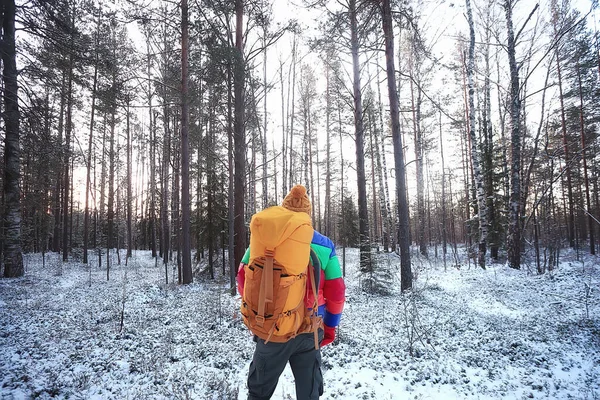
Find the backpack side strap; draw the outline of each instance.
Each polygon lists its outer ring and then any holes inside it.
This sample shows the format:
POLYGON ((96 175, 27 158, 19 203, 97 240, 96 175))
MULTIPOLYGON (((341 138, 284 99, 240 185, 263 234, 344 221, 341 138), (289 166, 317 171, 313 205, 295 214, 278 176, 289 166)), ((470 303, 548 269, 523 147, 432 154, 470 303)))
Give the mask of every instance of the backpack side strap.
POLYGON ((263 276, 261 280, 258 302, 258 313, 255 318, 258 326, 262 328, 265 320, 265 303, 273 303, 273 273, 274 253, 275 249, 265 249, 265 262, 263 270, 263 276))

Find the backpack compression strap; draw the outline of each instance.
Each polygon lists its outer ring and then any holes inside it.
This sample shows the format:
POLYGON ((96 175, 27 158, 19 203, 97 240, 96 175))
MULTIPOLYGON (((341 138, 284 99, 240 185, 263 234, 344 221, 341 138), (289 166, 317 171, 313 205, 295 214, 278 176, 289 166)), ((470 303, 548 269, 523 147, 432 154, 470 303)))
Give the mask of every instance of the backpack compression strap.
POLYGON ((273 275, 274 249, 265 249, 265 260, 259 294, 258 313, 255 319, 258 326, 262 328, 265 320, 264 316, 265 314, 265 303, 273 303, 273 275))

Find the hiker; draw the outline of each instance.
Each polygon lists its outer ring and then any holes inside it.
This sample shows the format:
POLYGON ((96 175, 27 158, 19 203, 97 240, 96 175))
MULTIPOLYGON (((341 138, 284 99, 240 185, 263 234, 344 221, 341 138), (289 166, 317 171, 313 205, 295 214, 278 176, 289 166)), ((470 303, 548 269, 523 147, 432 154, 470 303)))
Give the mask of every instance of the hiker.
MULTIPOLYGON (((274 214, 281 208, 280 214, 294 211, 293 216, 305 219, 309 227, 308 236, 312 230, 312 239, 307 239, 308 248, 312 258, 310 263, 314 270, 320 271, 306 278, 306 289, 302 295, 307 309, 314 310, 315 298, 314 292, 318 292, 317 318, 322 325, 318 330, 314 326, 314 335, 309 331, 300 329, 298 334, 292 332, 290 339, 273 336, 273 328, 266 340, 257 336, 253 329, 256 346, 253 359, 250 365, 247 383, 249 400, 270 399, 276 388, 278 380, 288 361, 294 374, 297 400, 309 400, 318 399, 323 393, 323 379, 321 371, 321 357, 320 348, 334 341, 345 299, 345 287, 334 245, 330 239, 313 229, 311 225, 311 204, 304 186, 296 184, 285 198, 281 207, 272 207, 274 214)), ((237 277, 239 293, 244 297, 244 284, 247 283, 246 275, 252 247, 252 235, 256 235, 251 222, 251 245, 241 262, 237 277)), ((281 326, 274 325, 278 335, 281 326)), ((299 243, 303 241, 297 237, 293 243, 299 243)), ((256 269, 250 269, 252 274, 256 273, 256 269)), ((274 257, 277 262, 277 248, 274 257)), ((260 264, 257 269, 263 270, 260 264)))

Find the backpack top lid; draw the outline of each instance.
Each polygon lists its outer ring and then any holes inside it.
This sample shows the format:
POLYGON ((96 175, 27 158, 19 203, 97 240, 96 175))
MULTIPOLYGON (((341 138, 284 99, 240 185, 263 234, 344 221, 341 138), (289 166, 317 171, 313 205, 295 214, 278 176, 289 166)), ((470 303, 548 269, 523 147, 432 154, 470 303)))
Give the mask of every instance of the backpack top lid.
POLYGON ((275 249, 274 258, 281 264, 289 268, 302 270, 307 268, 310 252, 310 245, 313 236, 312 219, 307 213, 291 211, 281 206, 273 206, 255 214, 251 219, 250 228, 250 264, 257 257, 264 256, 267 249, 275 249))

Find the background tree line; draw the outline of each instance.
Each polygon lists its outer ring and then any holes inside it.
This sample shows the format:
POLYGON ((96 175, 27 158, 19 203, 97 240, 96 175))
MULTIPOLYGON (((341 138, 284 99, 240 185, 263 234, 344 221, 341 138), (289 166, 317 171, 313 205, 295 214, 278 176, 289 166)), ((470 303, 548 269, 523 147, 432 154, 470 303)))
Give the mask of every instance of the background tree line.
POLYGON ((360 0, 318 1, 305 5, 320 17, 312 32, 300 21, 277 18, 273 1, 120 1, 110 5, 94 0, 31 0, 3 6, 2 44, 3 88, 3 248, 4 277, 23 274, 21 252, 62 252, 64 261, 75 258, 87 263, 90 250, 104 254, 108 280, 111 262, 127 262, 134 249, 148 249, 164 269, 167 282, 174 266, 177 282, 190 283, 193 274, 214 278, 216 267, 234 283, 235 267, 247 245, 247 224, 253 212, 281 201, 293 184, 302 183, 310 189, 315 227, 341 246, 360 246, 362 273, 370 276, 379 269, 377 252, 397 251, 404 290, 412 287, 410 244, 418 245, 419 257, 441 257, 458 266, 462 249, 480 265, 505 259, 512 268, 521 268, 523 255, 541 273, 557 264, 561 248, 570 247, 595 254, 599 235, 598 132, 600 101, 598 34, 588 26, 595 9, 583 14, 566 1, 543 5, 511 0, 488 2, 465 0, 465 4, 420 6, 414 2, 360 0))

